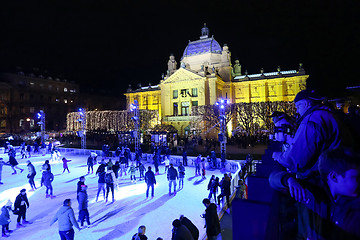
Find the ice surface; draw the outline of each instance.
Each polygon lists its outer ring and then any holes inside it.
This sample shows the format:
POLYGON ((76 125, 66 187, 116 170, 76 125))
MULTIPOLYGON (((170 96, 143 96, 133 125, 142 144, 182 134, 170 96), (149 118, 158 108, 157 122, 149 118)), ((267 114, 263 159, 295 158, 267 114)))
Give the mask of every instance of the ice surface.
MULTIPOLYGON (((55 199, 45 198, 45 186, 32 192, 27 191, 30 207, 27 211, 27 220, 34 223, 23 228, 16 229, 16 215, 11 214, 10 229, 15 230, 11 235, 11 239, 41 240, 52 239, 59 239, 57 223, 49 227, 51 220, 66 198, 71 198, 76 218, 78 214, 78 204, 76 198, 77 181, 80 176, 85 175, 86 179, 85 183, 88 187, 90 220, 91 224, 89 228, 84 228, 80 232, 75 228, 75 239, 84 239, 88 240, 97 239, 107 240, 112 239, 130 239, 140 225, 146 225, 146 234, 150 240, 155 240, 158 236, 166 240, 171 239, 172 221, 183 214, 191 220, 198 228, 202 237, 205 233, 204 220, 199 216, 204 212, 205 208, 202 203, 202 199, 208 196, 207 186, 209 178, 213 173, 221 179, 222 175, 219 170, 206 172, 206 178, 203 182, 200 176, 194 176, 196 170, 192 167, 186 167, 186 172, 183 189, 177 192, 176 196, 168 194, 168 183, 164 169, 164 165, 160 166, 160 175, 156 176, 155 198, 145 199, 146 184, 142 181, 131 183, 129 175, 120 177, 115 192, 115 203, 105 203, 102 194, 100 194, 99 201, 95 202, 98 178, 95 174, 98 165, 94 165, 94 174, 87 175, 86 161, 88 156, 70 155, 65 155, 66 158, 73 160, 67 164, 71 173, 63 172, 62 162, 51 163, 51 168, 55 178, 53 184, 55 199)), ((17 156, 19 167, 25 169, 23 173, 14 175, 10 166, 3 166, 2 177, 3 185, 0 185, 0 208, 10 199, 13 203, 22 188, 30 189, 27 177, 26 159, 21 159, 17 156)), ((30 159, 37 171, 35 179, 37 188, 40 186, 41 166, 46 159, 51 159, 49 154, 45 156, 36 155, 30 159)), ((9 158, 4 154, 0 154, 6 162, 9 158)), ((139 171, 135 175, 138 180, 139 171)), ((151 164, 145 163, 146 168, 151 164)))

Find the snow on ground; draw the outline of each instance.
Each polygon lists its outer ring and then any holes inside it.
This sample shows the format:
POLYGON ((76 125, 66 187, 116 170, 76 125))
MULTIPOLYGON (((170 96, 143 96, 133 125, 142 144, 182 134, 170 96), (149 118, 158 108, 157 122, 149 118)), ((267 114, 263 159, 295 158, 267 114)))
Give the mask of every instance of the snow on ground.
MULTIPOLYGON (((160 175, 156 176, 155 195, 153 199, 145 200, 146 184, 142 181, 131 183, 129 175, 119 178, 118 187, 115 191, 115 203, 105 203, 101 193, 98 202, 95 202, 98 177, 94 174, 87 175, 86 161, 88 156, 70 155, 65 155, 66 158, 73 160, 68 165, 71 173, 63 173, 62 163, 51 163, 52 172, 55 176, 53 184, 55 199, 45 198, 45 187, 39 188, 33 192, 26 191, 31 206, 27 210, 27 220, 34 223, 23 228, 16 229, 16 215, 11 214, 10 229, 15 230, 11 235, 12 239, 38 240, 59 239, 57 223, 50 227, 49 223, 66 198, 71 198, 76 219, 78 215, 78 204, 76 198, 77 183, 80 176, 85 175, 86 179, 85 183, 88 187, 90 221, 92 225, 79 231, 75 228, 75 239, 84 239, 88 240, 97 239, 105 240, 116 239, 130 239, 140 225, 146 225, 146 234, 150 240, 155 240, 158 236, 166 240, 171 239, 172 221, 183 214, 191 220, 198 228, 202 237, 205 233, 204 219, 199 216, 206 210, 202 203, 202 199, 208 196, 207 186, 209 178, 213 173, 221 179, 222 175, 219 170, 206 172, 207 179, 202 181, 200 176, 195 176, 195 168, 186 166, 186 173, 184 181, 184 188, 175 195, 168 196, 168 183, 164 169, 164 165, 160 166, 160 175)), ((0 185, 0 208, 10 199, 13 203, 22 188, 30 189, 27 177, 26 159, 21 159, 17 156, 19 167, 25 169, 23 173, 14 175, 10 166, 3 166, 2 177, 3 185, 0 185)), ((45 156, 35 155, 30 158, 38 173, 35 178, 36 186, 40 186, 41 173, 40 169, 45 160, 50 158, 49 154, 45 156)), ((3 159, 8 162, 8 155, 0 154, 3 159)), ((98 166, 94 165, 94 173, 98 166)), ((146 170, 149 164, 145 163, 146 170)), ((137 171, 136 175, 137 179, 139 175, 137 171)))

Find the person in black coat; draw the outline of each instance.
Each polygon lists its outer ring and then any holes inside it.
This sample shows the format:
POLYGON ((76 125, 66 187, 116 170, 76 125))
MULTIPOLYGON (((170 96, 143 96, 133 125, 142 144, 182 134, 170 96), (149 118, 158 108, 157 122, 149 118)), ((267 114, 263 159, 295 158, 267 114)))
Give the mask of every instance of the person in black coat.
POLYGON ((17 228, 24 227, 23 224, 28 224, 31 223, 26 220, 26 209, 29 208, 29 202, 26 193, 26 189, 22 189, 20 192, 20 193, 16 198, 14 205, 15 213, 16 211, 18 216, 17 219, 17 228), (22 224, 21 223, 20 224, 21 218, 23 219, 22 224))
POLYGON ((229 176, 225 173, 223 178, 220 184, 219 184, 221 188, 221 194, 217 196, 218 204, 219 206, 220 204, 220 199, 222 199, 225 195, 227 202, 227 206, 230 207, 230 198, 231 190, 230 188, 231 184, 231 180, 229 176))
POLYGON ((145 181, 147 185, 146 198, 148 198, 149 190, 150 186, 152 190, 151 194, 153 198, 154 196, 154 186, 156 183, 155 175, 153 171, 152 173, 151 166, 150 167, 149 165, 148 170, 145 174, 145 181))
POLYGON ((203 216, 205 219, 206 225, 206 231, 208 239, 209 240, 216 240, 219 233, 221 232, 220 223, 217 212, 217 208, 216 204, 212 203, 209 202, 211 201, 207 198, 204 198, 202 202, 206 208, 205 213, 203 216))
POLYGON ((172 223, 173 227, 172 232, 172 240, 194 240, 191 233, 187 227, 181 224, 180 220, 179 219, 175 219, 172 223))
POLYGON ((198 240, 199 236, 199 231, 197 227, 186 217, 183 215, 181 215, 180 218, 180 223, 186 227, 191 233, 192 236, 194 240, 198 240))

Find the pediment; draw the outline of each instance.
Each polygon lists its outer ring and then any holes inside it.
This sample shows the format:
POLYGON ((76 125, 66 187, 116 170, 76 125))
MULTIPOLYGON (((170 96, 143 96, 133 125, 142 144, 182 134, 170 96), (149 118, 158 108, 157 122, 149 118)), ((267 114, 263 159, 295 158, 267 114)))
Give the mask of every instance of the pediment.
POLYGON ((200 80, 206 78, 198 74, 192 72, 183 68, 180 68, 175 72, 168 78, 162 82, 162 84, 175 83, 185 81, 200 80))

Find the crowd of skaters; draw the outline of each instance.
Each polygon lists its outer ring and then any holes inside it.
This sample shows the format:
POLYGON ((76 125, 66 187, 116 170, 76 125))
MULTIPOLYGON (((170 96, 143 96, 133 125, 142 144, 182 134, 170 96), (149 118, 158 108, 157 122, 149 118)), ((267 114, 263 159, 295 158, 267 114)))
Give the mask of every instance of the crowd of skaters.
MULTIPOLYGON (((181 190, 184 186, 184 180, 186 169, 185 167, 188 166, 186 152, 183 156, 183 162, 180 162, 178 167, 175 167, 170 155, 166 155, 162 164, 160 160, 160 152, 154 151, 153 158, 154 173, 152 166, 147 166, 147 172, 144 165, 141 161, 141 153, 135 154, 135 159, 132 159, 129 149, 124 147, 116 152, 112 159, 105 152, 99 161, 97 158, 97 153, 91 152, 87 160, 87 174, 94 174, 94 165, 98 165, 97 169, 95 173, 98 177, 98 189, 96 199, 97 203, 102 192, 104 201, 108 202, 109 193, 111 192, 111 199, 114 203, 114 193, 118 178, 129 173, 129 177, 132 183, 136 183, 135 173, 139 170, 139 181, 144 180, 147 185, 146 198, 149 198, 149 191, 151 187, 151 197, 154 198, 154 186, 156 183, 156 176, 160 174, 159 166, 164 164, 164 172, 169 182, 169 195, 175 196, 177 191, 181 190)), ((77 185, 77 194, 78 208, 79 212, 77 221, 73 221, 71 203, 71 199, 66 199, 51 223, 59 221, 59 234, 62 239, 73 239, 74 235, 73 226, 81 230, 86 222, 87 226, 91 225, 88 204, 87 186, 85 183, 85 176, 81 176, 77 185)), ((23 227, 27 224, 32 224, 26 220, 26 209, 30 206, 26 194, 26 189, 22 189, 17 199, 22 199, 15 201, 13 210, 10 202, 3 207, 0 219, 8 216, 11 211, 18 216, 17 228, 23 227)), ((41 186, 46 187, 45 197, 51 199, 55 198, 52 183, 54 180, 54 175, 51 170, 52 160, 45 160, 41 167, 41 186)), ((34 178, 37 173, 35 168, 27 155, 27 162, 28 173, 27 177, 31 188, 30 191, 34 191, 40 187, 35 185, 34 178)), ((184 239, 179 237, 187 232, 178 221, 173 221, 173 239, 184 239)), ((201 172, 196 168, 194 173, 196 177, 201 175, 205 180, 205 159, 200 156, 199 161, 201 172)), ((64 157, 62 158, 63 170, 62 175, 66 171, 70 173, 68 162, 72 161, 64 157)), ((3 237, 9 237, 12 231, 8 229, 8 224, 3 224, 3 237)), ((179 220, 190 222, 186 217, 182 216, 179 220)), ((140 232, 139 233, 140 239, 145 239, 140 232)), ((144 236, 145 236, 145 228, 141 228, 144 236)), ((9 154, 9 158, 11 157, 15 158, 15 155, 9 154)), ((9 164, 8 162, 1 161, 0 163, 9 164)), ((8 152, 12 152, 10 145, 8 152)), ((52 155, 52 150, 48 152, 52 155)), ((219 188, 223 185, 219 183, 219 188)), ((193 239, 199 239, 194 236, 193 239)))

